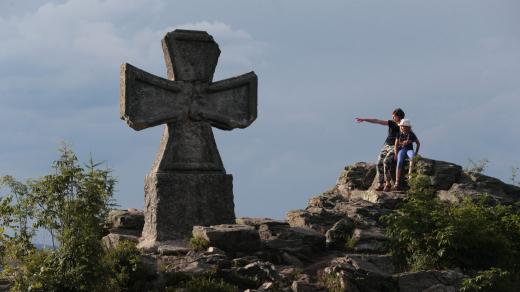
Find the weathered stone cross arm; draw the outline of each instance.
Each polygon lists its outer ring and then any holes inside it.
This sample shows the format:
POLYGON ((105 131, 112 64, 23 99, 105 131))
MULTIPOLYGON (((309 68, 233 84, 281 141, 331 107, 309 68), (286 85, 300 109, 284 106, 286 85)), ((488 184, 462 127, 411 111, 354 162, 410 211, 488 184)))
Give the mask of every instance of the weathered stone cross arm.
POLYGON ((120 84, 121 88, 120 107, 120 113, 121 117, 129 126, 135 130, 140 130, 168 122, 179 118, 186 117, 188 113, 189 97, 183 91, 184 87, 183 82, 173 81, 156 76, 133 66, 127 63, 121 64, 121 77, 120 84))
POLYGON ((215 127, 226 130, 248 127, 257 117, 257 77, 255 73, 251 72, 235 77, 215 82, 211 82, 220 51, 212 37, 202 32, 178 30, 167 34, 163 41, 163 47, 169 79, 162 78, 146 72, 126 63, 121 65, 121 87, 120 108, 121 118, 127 122, 129 126, 136 130, 140 130, 165 123, 170 123, 186 119, 206 121, 215 127))
POLYGON ((206 91, 207 97, 203 96, 196 97, 191 107, 191 117, 197 120, 207 120, 213 126, 225 130, 230 130, 236 128, 246 128, 257 118, 257 76, 253 71, 239 76, 223 80, 210 84, 206 91))

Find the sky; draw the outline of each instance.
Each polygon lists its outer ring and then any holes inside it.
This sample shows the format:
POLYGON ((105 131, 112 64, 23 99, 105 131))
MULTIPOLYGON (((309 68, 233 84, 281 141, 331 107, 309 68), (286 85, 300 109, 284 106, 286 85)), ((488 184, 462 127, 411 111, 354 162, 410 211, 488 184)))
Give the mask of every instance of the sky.
POLYGON ((22 180, 47 175, 62 140, 69 142, 82 161, 87 161, 91 153, 95 161, 104 161, 118 181, 115 199, 122 208, 143 208, 145 175, 150 171, 162 135, 163 125, 136 132, 119 119, 119 65, 126 62, 164 78, 166 71, 160 42, 165 33, 178 28, 204 30, 213 36, 222 51, 213 81, 224 79, 254 70, 258 77, 258 118, 250 127, 231 131, 213 130, 226 171, 234 176, 235 211, 237 216, 284 218, 287 211, 306 207, 308 199, 332 187, 344 166, 360 161, 374 162, 388 130, 380 125, 354 123, 356 117, 389 119, 394 108, 403 108, 421 142, 421 155, 466 166, 469 160, 489 159, 487 174, 509 182, 512 168, 520 166, 520 1, 508 1, 452 0, 447 1, 389 0, 360 1, 252 0, 235 1, 97 0, 33 1, 1 0, 0 10, 0 175, 10 174, 22 180))

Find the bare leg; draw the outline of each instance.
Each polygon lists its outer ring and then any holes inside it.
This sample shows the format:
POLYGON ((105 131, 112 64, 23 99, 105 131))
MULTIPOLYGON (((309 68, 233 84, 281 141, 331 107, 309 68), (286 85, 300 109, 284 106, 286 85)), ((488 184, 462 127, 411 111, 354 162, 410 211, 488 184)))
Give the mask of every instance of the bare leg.
POLYGON ((401 167, 397 166, 396 171, 396 180, 395 185, 397 188, 400 184, 401 171, 401 167))
POLYGON ((413 150, 409 150, 408 152, 409 160, 410 160, 409 162, 409 166, 408 179, 412 178, 411 177, 413 167, 414 163, 414 159, 415 153, 414 154, 413 150))

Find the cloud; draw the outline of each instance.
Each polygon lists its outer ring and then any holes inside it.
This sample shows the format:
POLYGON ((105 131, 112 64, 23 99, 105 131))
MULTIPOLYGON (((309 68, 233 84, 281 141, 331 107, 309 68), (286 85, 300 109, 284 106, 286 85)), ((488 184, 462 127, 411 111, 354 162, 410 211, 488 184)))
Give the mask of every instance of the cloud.
POLYGON ((0 100, 4 105, 34 109, 59 110, 98 104, 116 104, 118 84, 119 63, 128 62, 159 75, 164 75, 165 69, 160 41, 166 32, 174 28, 181 28, 208 30, 222 46, 221 67, 234 72, 246 68, 251 69, 251 59, 260 52, 263 44, 255 40, 246 32, 240 29, 235 30, 225 23, 203 21, 167 27, 146 25, 141 19, 152 19, 160 17, 164 10, 165 2, 156 0, 152 1, 137 0, 133 1, 114 0, 96 1, 71 0, 61 3, 47 3, 30 13, 8 17, 0 17, 0 37, 3 41, 0 50, 0 100))
MULTIPOLYGON (((220 71, 231 72, 236 75, 244 73, 240 71, 251 71, 253 66, 253 60, 259 57, 264 50, 269 47, 267 43, 256 40, 248 33, 246 31, 239 29, 233 29, 230 25, 220 22, 216 22, 200 21, 202 22, 187 23, 173 26, 171 30, 176 29, 201 30, 206 31, 213 36, 215 40, 219 43, 221 54, 219 63, 221 68, 220 71)), ((226 78, 224 75, 222 78, 226 78)))

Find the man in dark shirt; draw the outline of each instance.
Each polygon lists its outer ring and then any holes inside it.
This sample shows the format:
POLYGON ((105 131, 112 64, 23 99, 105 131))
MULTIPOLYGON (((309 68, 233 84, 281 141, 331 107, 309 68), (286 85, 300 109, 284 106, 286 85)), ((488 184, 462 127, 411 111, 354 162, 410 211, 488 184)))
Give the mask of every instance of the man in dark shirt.
POLYGON ((383 189, 387 191, 391 189, 392 185, 392 179, 391 170, 394 159, 394 147, 395 141, 400 132, 398 124, 405 116, 404 110, 397 108, 392 113, 392 120, 383 120, 371 118, 356 118, 357 123, 366 122, 387 126, 388 126, 388 135, 383 146, 380 151, 377 163, 377 173, 378 185, 375 190, 381 191, 383 189))

